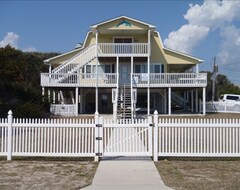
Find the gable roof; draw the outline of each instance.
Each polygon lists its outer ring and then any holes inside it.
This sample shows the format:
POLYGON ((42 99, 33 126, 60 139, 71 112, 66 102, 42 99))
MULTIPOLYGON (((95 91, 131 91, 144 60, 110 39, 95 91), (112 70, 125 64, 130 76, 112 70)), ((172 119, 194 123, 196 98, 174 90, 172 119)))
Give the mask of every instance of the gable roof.
POLYGON ((133 21, 147 26, 152 29, 154 29, 157 27, 155 26, 150 24, 136 19, 126 16, 122 15, 123 16, 115 17, 115 18, 104 21, 91 26, 90 27, 91 29, 95 29, 100 26, 105 24, 111 22, 121 19, 125 19, 133 21))
POLYGON ((188 58, 198 61, 200 63, 204 61, 205 60, 192 56, 185 53, 180 52, 166 47, 164 47, 162 48, 166 51, 172 52, 172 53, 187 57, 188 58))

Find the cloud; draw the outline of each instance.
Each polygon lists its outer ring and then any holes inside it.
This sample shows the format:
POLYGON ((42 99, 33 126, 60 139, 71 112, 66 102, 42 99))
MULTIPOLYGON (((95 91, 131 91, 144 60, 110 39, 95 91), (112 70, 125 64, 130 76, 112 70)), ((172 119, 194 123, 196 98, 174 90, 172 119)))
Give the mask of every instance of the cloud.
POLYGON ((25 52, 35 52, 37 51, 36 48, 35 48, 31 46, 26 47, 22 48, 19 48, 18 44, 18 40, 20 39, 19 35, 13 32, 8 32, 5 37, 4 37, 2 41, 0 41, 0 47, 4 47, 8 45, 17 49, 20 49, 25 52))
POLYGON ((30 47, 23 48, 22 51, 27 52, 36 52, 37 51, 36 48, 30 46, 30 47))
POLYGON ((236 28, 234 25, 226 27, 221 31, 220 37, 221 35, 222 41, 219 54, 218 55, 218 62, 222 65, 231 65, 229 66, 233 69, 235 69, 239 67, 239 62, 240 42, 240 28, 236 28))
POLYGON ((201 26, 189 24, 188 25, 184 25, 177 31, 171 32, 168 37, 168 38, 164 40, 164 44, 168 47, 172 48, 170 49, 178 50, 185 53, 191 53, 192 49, 203 39, 208 35, 209 29, 209 28, 201 26))
POLYGON ((221 57, 230 57, 226 54, 231 51, 227 51, 227 44, 223 41, 228 40, 228 43, 234 43, 226 37, 225 33, 226 33, 225 29, 229 27, 235 20, 240 20, 240 1, 216 0, 213 1, 206 1, 201 5, 197 4, 193 5, 191 3, 187 13, 183 16, 188 23, 181 27, 176 31, 171 32, 168 36, 168 38, 164 40, 164 45, 170 48, 183 52, 191 54, 195 47, 208 36, 209 33, 217 30, 221 31, 225 31, 219 36, 223 39, 222 43, 222 56, 220 52, 221 57))
POLYGON ((18 35, 12 32, 8 32, 7 34, 1 42, 0 40, 0 47, 4 47, 8 45, 12 46, 12 47, 16 48, 18 47, 17 44, 19 37, 18 35))

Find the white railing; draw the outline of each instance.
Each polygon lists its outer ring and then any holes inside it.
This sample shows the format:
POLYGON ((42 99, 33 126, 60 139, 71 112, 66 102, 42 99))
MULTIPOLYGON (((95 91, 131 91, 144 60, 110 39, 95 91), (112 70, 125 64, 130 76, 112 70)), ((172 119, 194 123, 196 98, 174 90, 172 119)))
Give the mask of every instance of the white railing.
MULTIPOLYGON (((226 112, 233 113, 240 113, 240 102, 238 101, 234 101, 230 102, 206 102, 206 112, 221 112, 228 113, 226 112)), ((202 109, 202 105, 201 103, 201 107, 202 109)))
POLYGON ((51 114, 55 115, 64 116, 75 116, 76 114, 76 105, 70 104, 51 104, 50 106, 50 110, 51 114))
POLYGON ((71 72, 72 73, 84 65, 92 61, 96 56, 96 45, 91 45, 74 56, 66 61, 66 62, 60 65, 54 69, 53 68, 52 73, 67 73, 71 72))
POLYGON ((148 56, 149 52, 149 47, 147 43, 99 43, 98 46, 98 55, 101 56, 117 56, 115 55, 124 56, 128 56, 132 55, 137 56, 148 56))
POLYGON ((155 110, 153 122, 151 115, 148 119, 140 120, 112 120, 108 119, 104 120, 96 114, 94 119, 83 120, 79 119, 13 119, 12 112, 10 111, 7 119, 0 119, 0 156, 7 156, 7 160, 11 160, 13 156, 51 156, 64 157, 69 156, 74 157, 95 157, 96 162, 100 156, 153 156, 155 161, 160 157, 172 156, 177 157, 240 157, 240 119, 176 119, 160 118, 155 110))
MULTIPOLYGON (((41 86, 90 86, 92 87, 96 86, 96 74, 94 73, 79 73, 81 74, 75 73, 69 73, 71 74, 65 73, 64 74, 58 73, 41 73, 41 86), (58 78, 64 78, 64 80, 59 81, 58 78)), ((115 73, 106 73, 102 74, 98 74, 98 86, 109 87, 107 86, 112 87, 116 86, 117 82, 117 74, 115 73)))
POLYGON ((138 87, 145 86, 148 84, 148 80, 150 80, 150 85, 154 87, 155 86, 169 87, 182 86, 206 86, 207 84, 207 74, 205 73, 163 73, 157 74, 151 73, 149 76, 151 77, 148 77, 148 74, 146 73, 134 73, 132 76, 134 85, 138 87))

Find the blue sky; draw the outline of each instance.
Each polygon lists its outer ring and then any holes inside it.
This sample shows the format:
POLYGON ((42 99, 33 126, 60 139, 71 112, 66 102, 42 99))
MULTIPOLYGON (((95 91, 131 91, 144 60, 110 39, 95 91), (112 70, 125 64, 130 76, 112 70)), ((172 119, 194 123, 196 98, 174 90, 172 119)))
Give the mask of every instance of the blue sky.
POLYGON ((161 36, 165 46, 176 50, 185 52, 204 59, 204 63, 200 65, 200 70, 211 70, 212 60, 213 56, 217 56, 217 62, 219 66, 219 72, 226 75, 235 83, 240 84, 240 67, 240 5, 240 1, 231 1, 227 0, 219 1, 215 0, 207 1, 175 0, 165 1, 139 1, 135 0, 129 1, 53 1, 0 1, 0 47, 4 47, 8 43, 15 47, 24 51, 55 52, 62 53, 73 49, 78 42, 83 42, 90 25, 122 15, 124 15, 150 23, 156 26, 161 36))

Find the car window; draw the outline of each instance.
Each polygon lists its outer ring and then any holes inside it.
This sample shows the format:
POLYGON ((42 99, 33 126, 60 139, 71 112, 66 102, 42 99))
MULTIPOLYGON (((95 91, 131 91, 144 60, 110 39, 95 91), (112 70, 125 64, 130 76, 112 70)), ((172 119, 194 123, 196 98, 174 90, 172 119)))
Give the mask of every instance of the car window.
POLYGON ((238 100, 240 98, 237 96, 227 96, 226 99, 231 100, 238 100))

